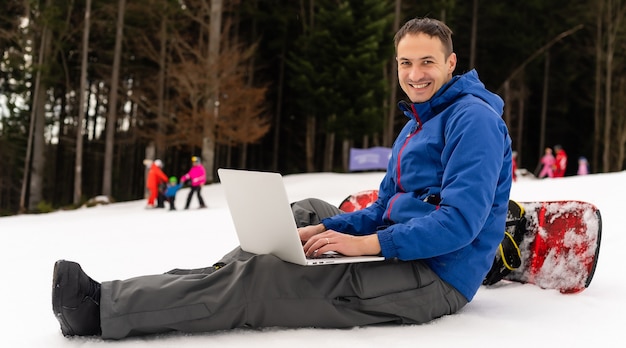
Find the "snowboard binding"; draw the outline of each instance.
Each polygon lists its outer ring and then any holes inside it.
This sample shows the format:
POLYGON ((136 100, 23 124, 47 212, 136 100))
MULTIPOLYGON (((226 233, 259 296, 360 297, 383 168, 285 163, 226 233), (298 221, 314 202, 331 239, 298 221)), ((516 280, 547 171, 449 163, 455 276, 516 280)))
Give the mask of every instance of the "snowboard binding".
POLYGON ((527 230, 526 225, 526 221, 524 208, 518 203, 510 199, 505 228, 505 235, 498 248, 492 267, 483 281, 483 285, 490 285, 494 284, 502 279, 512 271, 520 267, 522 263, 520 247, 519 246, 523 240, 527 230))

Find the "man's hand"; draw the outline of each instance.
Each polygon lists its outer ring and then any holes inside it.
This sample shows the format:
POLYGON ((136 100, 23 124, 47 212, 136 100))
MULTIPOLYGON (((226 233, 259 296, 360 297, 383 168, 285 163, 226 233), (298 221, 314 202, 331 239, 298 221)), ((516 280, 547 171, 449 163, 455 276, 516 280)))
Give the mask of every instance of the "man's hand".
POLYGON ((334 231, 329 230, 319 233, 319 232, 307 239, 303 247, 306 255, 309 257, 314 257, 329 251, 333 251, 348 256, 378 255, 381 251, 380 245, 376 234, 364 236, 355 236, 334 231))
POLYGON ((307 227, 298 228, 298 233, 299 231, 300 238, 303 243, 303 244, 309 240, 313 236, 323 232, 327 230, 326 229, 324 225, 320 223, 321 224, 306 226, 307 227))

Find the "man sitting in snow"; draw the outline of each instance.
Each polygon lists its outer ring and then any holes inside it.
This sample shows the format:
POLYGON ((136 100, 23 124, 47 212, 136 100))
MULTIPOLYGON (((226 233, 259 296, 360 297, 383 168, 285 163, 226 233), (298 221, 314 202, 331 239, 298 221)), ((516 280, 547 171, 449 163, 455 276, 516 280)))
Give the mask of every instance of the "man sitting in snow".
POLYGON ((445 24, 425 17, 408 21, 395 36, 399 83, 411 102, 400 102, 399 107, 409 119, 394 145, 387 172, 379 187, 379 198, 372 206, 356 212, 336 215, 339 211, 320 201, 309 201, 321 223, 299 228, 306 255, 334 251, 347 255, 383 255, 387 260, 380 262, 306 267, 285 262, 271 255, 254 255, 236 248, 212 267, 192 270, 174 270, 167 273, 99 283, 88 277, 77 263, 61 260, 55 264, 53 279, 53 310, 64 335, 98 335, 110 339, 171 331, 198 332, 247 327, 322 327, 339 328, 381 323, 422 323, 456 312, 473 298, 493 262, 496 250, 503 237, 511 180, 511 143, 506 126, 501 117, 504 103, 498 96, 486 90, 474 70, 453 77, 457 59, 452 47, 451 31, 445 24))

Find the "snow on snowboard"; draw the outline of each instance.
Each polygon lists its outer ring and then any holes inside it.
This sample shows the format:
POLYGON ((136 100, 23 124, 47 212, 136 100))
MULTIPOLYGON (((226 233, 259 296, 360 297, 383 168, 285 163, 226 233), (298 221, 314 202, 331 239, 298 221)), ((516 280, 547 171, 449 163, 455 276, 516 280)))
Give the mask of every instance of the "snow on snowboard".
MULTIPOLYGON (((510 201, 505 237, 501 245, 492 269, 485 280, 484 285, 491 285, 501 279, 515 282, 534 284, 545 289, 554 289, 564 293, 577 293, 588 287, 592 279, 598 259, 601 238, 602 222, 599 209, 591 203, 569 200, 567 201, 521 202, 510 201)), ((378 190, 366 190, 346 197, 338 207, 342 210, 348 212, 366 208, 378 198, 378 190)))
POLYGON ((525 283, 535 284, 546 289, 556 289, 563 293, 574 293, 582 291, 591 283, 599 255, 602 225, 600 210, 590 203, 579 201, 549 201, 547 202, 519 202, 524 209, 527 222, 526 232, 520 246, 522 263, 520 267, 512 271, 504 279, 525 283))

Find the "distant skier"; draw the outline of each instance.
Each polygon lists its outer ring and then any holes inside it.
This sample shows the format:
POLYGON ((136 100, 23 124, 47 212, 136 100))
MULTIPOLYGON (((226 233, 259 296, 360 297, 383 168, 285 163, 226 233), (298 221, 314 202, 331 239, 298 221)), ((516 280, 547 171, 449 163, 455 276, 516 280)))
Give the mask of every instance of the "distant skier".
POLYGON ((541 159, 542 170, 538 176, 540 178, 548 177, 552 178, 554 174, 553 173, 553 168, 555 164, 555 158, 554 156, 551 148, 547 147, 544 151, 544 155, 541 159))
POLYGON ((147 176, 146 187, 149 191, 149 195, 146 208, 153 208, 157 207, 162 208, 163 206, 161 199, 156 207, 154 203, 159 194, 159 186, 162 184, 167 183, 168 178, 161 168, 163 167, 163 163, 160 159, 156 159, 151 165, 150 169, 147 176))
POLYGON ((585 175, 589 174, 589 168, 587 159, 583 156, 580 156, 578 160, 578 166, 577 175, 585 175))
POLYGON ((555 151, 556 153, 555 162, 554 177, 556 178, 560 177, 564 177, 566 171, 567 165, 567 155, 561 145, 555 145, 555 151))
POLYGON ((198 200, 201 208, 206 208, 205 203, 201 194, 202 187, 206 181, 206 177, 205 170, 200 161, 200 158, 196 156, 192 156, 191 160, 192 162, 192 167, 189 172, 181 177, 181 184, 188 180, 190 181, 191 189, 188 195, 185 207, 184 209, 188 209, 193 195, 195 193, 197 194, 198 200))
POLYGON ((169 178, 169 182, 167 186, 167 188, 164 193, 165 199, 169 204, 170 205, 170 209, 168 210, 176 210, 175 206, 175 202, 176 194, 178 191, 183 185, 183 183, 178 183, 177 177, 173 176, 169 178))

